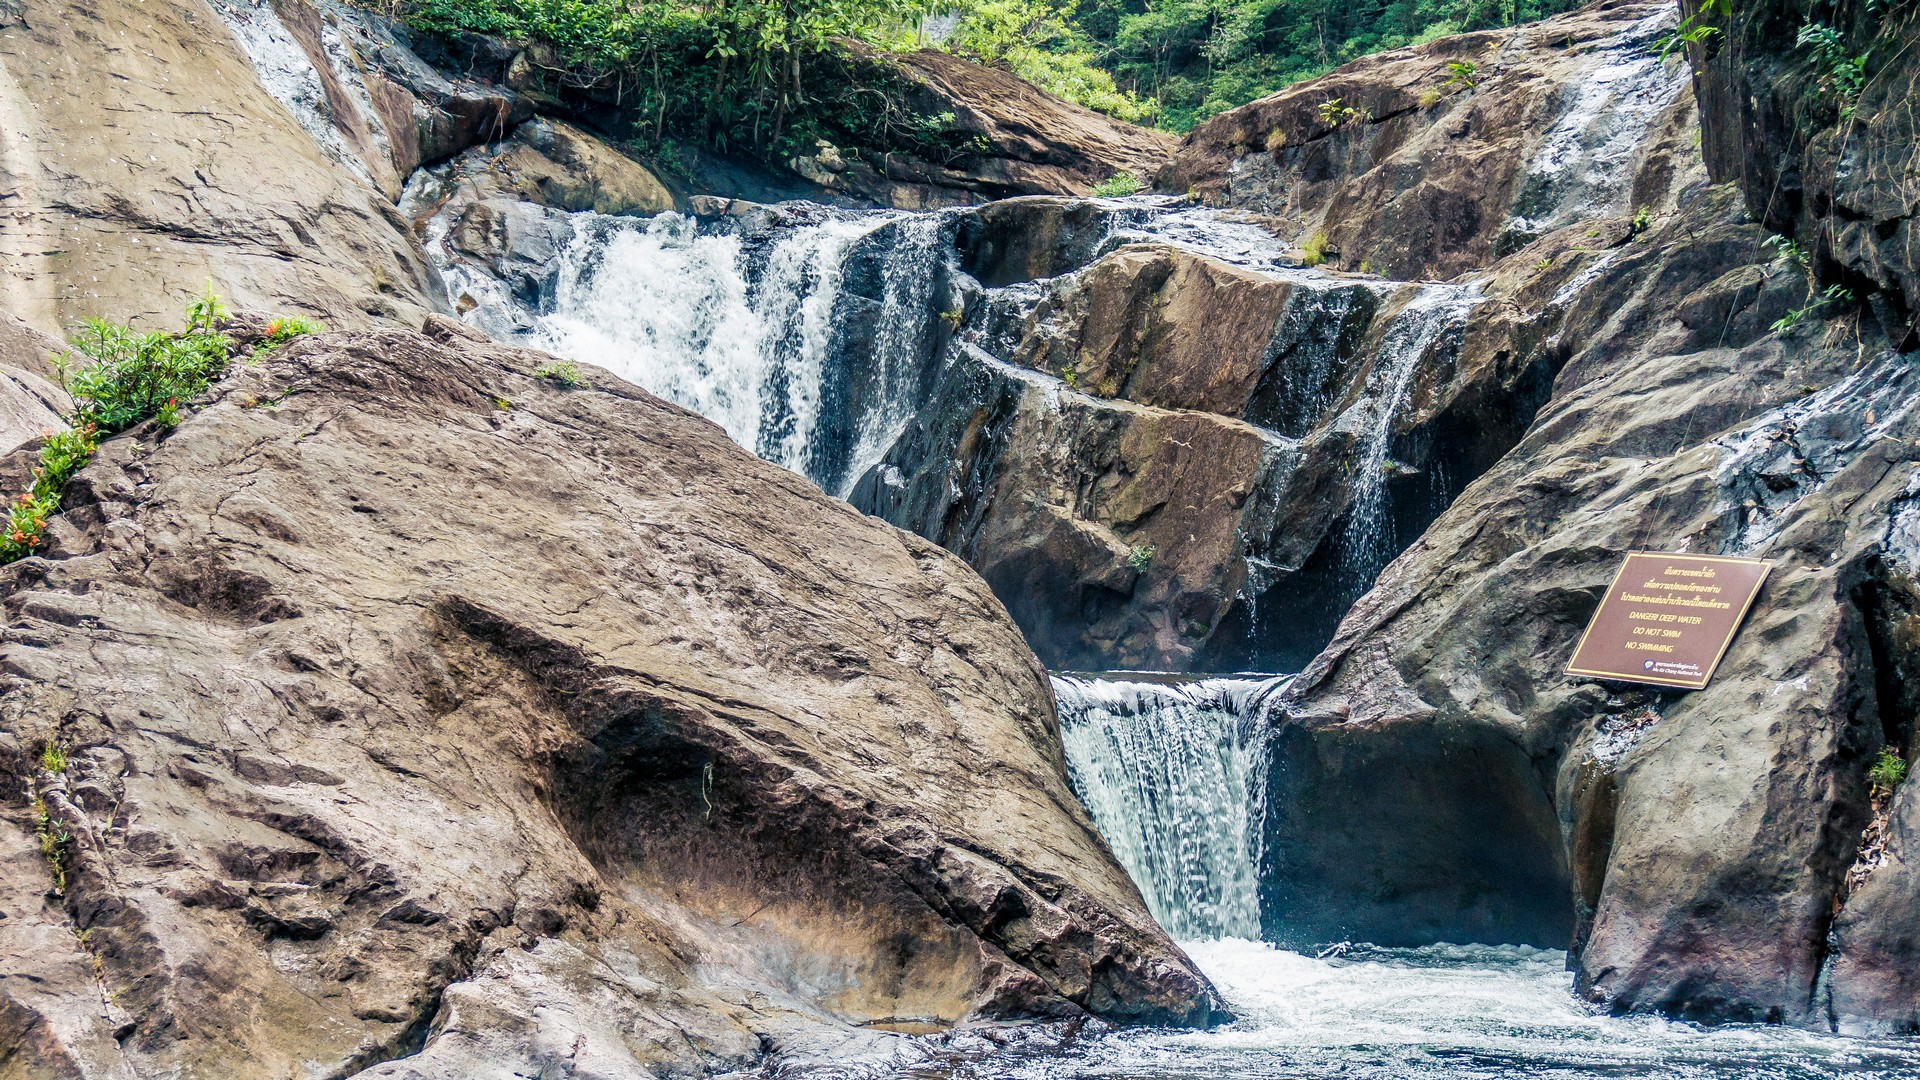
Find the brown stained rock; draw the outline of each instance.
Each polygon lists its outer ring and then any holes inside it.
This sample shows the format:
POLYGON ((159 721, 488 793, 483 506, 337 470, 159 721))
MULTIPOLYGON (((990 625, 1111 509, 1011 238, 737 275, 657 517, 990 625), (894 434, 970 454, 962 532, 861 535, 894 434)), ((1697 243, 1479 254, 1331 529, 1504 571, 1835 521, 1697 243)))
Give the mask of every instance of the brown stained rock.
POLYGON ((329 159, 261 85, 231 32, 204 0, 162 4, 120 0, 80 5, 28 0, 18 21, 0 30, 0 145, 12 219, 0 245, 9 266, 4 305, 42 331, 57 332, 87 316, 107 314, 171 326, 180 300, 209 283, 238 306, 260 310, 311 313, 347 326, 394 320, 417 322, 434 286, 406 227, 378 191, 329 159))
POLYGON ((1083 195, 1118 173, 1129 172, 1146 181, 1166 164, 1176 140, 1171 135, 1115 119, 1052 96, 1008 71, 935 50, 882 54, 856 41, 841 39, 845 64, 869 71, 860 81, 892 84, 887 93, 916 116, 954 116, 948 136, 969 142, 969 147, 936 161, 889 148, 878 164, 848 160, 838 148, 822 147, 791 162, 794 170, 829 191, 907 210, 966 204, 1019 195, 1083 195))
POLYGON ((674 209, 674 197, 649 170, 587 132, 560 121, 538 117, 519 126, 509 138, 470 149, 433 174, 440 192, 411 206, 416 215, 425 218, 452 202, 516 201, 567 212, 586 211, 611 215, 643 215, 674 209))
POLYGON ((1694 151, 1695 112, 1680 60, 1654 61, 1652 41, 1674 17, 1669 6, 1643 0, 1602 0, 1561 16, 1509 29, 1465 34, 1360 58, 1329 74, 1222 114, 1195 128, 1157 180, 1158 188, 1286 219, 1302 246, 1318 237, 1340 269, 1365 269, 1397 279, 1446 278, 1483 266, 1570 220, 1632 213, 1636 208, 1673 209, 1694 151), (1589 141, 1621 131, 1623 144, 1601 156, 1610 164, 1618 157, 1623 182, 1617 204, 1580 208, 1577 182, 1560 189, 1529 176, 1569 106, 1589 141), (1643 116, 1598 92, 1591 101, 1580 96, 1598 71, 1645 63, 1646 100, 1658 105, 1643 116), (1568 211, 1567 221, 1550 212, 1543 229, 1516 220, 1557 208, 1568 211), (1472 87, 1453 79, 1449 64, 1472 64, 1472 87))
POLYGON ((604 1075, 746 1066, 768 1054, 889 1052, 887 1030, 933 1030, 980 1018, 1098 1015, 1121 1021, 1205 1023, 1220 1013, 1210 987, 1154 923, 1067 788, 1045 676, 986 587, 953 556, 859 513, 730 444, 718 427, 594 370, 576 391, 530 377, 541 355, 483 344, 437 320, 433 337, 390 331, 309 338, 231 376, 171 434, 116 437, 73 484, 50 551, 8 567, 0 750, 8 762, 7 851, 32 843, 29 792, 70 832, 64 895, 46 877, 0 896, 0 1029, 59 1043, 80 1076, 117 1076, 121 1067, 193 1077, 343 1075, 452 1078, 510 1064, 531 1074, 562 1059, 604 1075), (97 1016, 60 1005, 87 993, 87 968, 30 945, 79 932, 113 1008, 97 1016), (38 768, 47 741, 66 747, 65 772, 38 768))
POLYGON ((1028 318, 1028 326, 1048 328, 1025 339, 1016 361, 1058 375, 1073 374, 1075 385, 1104 397, 1121 397, 1147 405, 1244 417, 1267 366, 1267 348, 1292 290, 1286 282, 1167 247, 1127 247, 1099 261, 1054 302, 1044 301, 1028 318))
POLYGON ((1554 330, 1574 350, 1524 440, 1458 499, 1353 608, 1333 643, 1295 683, 1275 762, 1269 859, 1288 907, 1274 917, 1309 937, 1337 932, 1376 941, 1415 926, 1447 939, 1558 941, 1552 931, 1571 922, 1580 988, 1620 1009, 1656 1009, 1702 1020, 1771 1020, 1825 1026, 1826 1006, 1816 988, 1838 891, 1868 817, 1864 767, 1887 734, 1861 591, 1887 575, 1883 541, 1920 460, 1908 361, 1853 348, 1851 322, 1781 338, 1751 314, 1798 296, 1805 283, 1775 269, 1730 191, 1715 188, 1664 230, 1618 249, 1554 330), (1637 549, 1751 553, 1774 562, 1774 575, 1709 689, 1684 696, 1578 680, 1558 674, 1622 552, 1637 549), (1490 800, 1505 809, 1477 832, 1443 825, 1490 800), (1461 883, 1460 897, 1436 895, 1437 879, 1461 883), (1708 341, 1697 315, 1723 311, 1708 341), (1395 769, 1444 756, 1398 781, 1395 769), (1534 842, 1559 831, 1567 848, 1534 842), (1367 849, 1363 867, 1337 856, 1367 849), (1333 823, 1337 843, 1312 830, 1333 823))

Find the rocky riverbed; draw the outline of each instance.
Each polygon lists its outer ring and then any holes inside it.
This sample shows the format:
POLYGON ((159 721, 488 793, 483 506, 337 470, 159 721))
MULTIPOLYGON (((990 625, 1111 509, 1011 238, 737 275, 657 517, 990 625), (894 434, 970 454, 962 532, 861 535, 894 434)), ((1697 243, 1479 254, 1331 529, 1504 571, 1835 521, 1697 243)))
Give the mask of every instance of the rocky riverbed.
MULTIPOLYGON (((1832 15, 1866 74, 1842 87, 1793 41, 1804 12, 1768 3, 1721 15, 1633 0, 1377 55, 1208 121, 1178 145, 941 57, 898 60, 901 84, 978 136, 965 157, 875 166, 826 146, 782 173, 655 171, 529 81, 524 55, 500 41, 441 42, 333 0, 0 5, 0 156, 8 197, 0 340, 0 473, 17 489, 69 402, 48 359, 79 318, 100 313, 145 326, 205 285, 248 313, 320 315, 334 328, 236 368, 179 418, 112 437, 67 488, 43 549, 1 569, 0 1077, 629 1075, 906 1064, 1029 1024, 1083 1076, 1075 1033, 1213 1068, 1396 1068, 1396 1059, 1210 1058, 1207 1039, 1312 1037, 1275 1013, 1362 969, 1324 946, 1367 942, 1386 969, 1488 968, 1487 1009, 1569 967, 1552 1018, 1514 1021, 1550 1041, 1608 1011, 1615 1035, 1694 1022, 1793 1026, 1781 1058, 1712 1057, 1699 1077, 1849 1046, 1898 1073, 1919 1020, 1915 788, 1869 778, 1874 761, 1914 755, 1916 282, 1912 5, 1832 15), (1768 587, 1709 690, 1680 695, 1560 674, 1622 551, 1751 554, 1774 564, 1768 587), (1136 727, 1154 691, 1048 682, 1047 668, 1300 673, 1182 694, 1184 717, 1232 706, 1203 730, 1136 727), (1189 935, 1258 935, 1242 952, 1195 946, 1232 977, 1224 997, 1160 922, 1189 935), (1141 823, 1192 792, 1208 776, 1207 830, 1141 823), (1096 200, 1086 190, 1121 169, 1156 176, 1157 193, 1096 200), (1111 1034, 1104 1024, 1207 1028, 1240 1017, 1218 1037, 1111 1034), (1671 50, 1663 35, 1706 16, 1718 33, 1671 50)), ((1621 1064, 1533 1047, 1520 1061, 1581 1072, 1621 1064)), ((1457 1017, 1421 1014, 1434 1046, 1461 1035, 1457 1017)), ((266 323, 232 320, 244 356, 266 323)))

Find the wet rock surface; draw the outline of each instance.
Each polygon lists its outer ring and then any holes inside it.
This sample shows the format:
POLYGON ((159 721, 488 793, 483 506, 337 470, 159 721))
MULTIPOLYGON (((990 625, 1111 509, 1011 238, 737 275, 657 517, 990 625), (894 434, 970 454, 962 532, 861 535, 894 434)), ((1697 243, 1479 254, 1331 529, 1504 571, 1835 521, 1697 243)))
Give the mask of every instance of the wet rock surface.
POLYGON ((1067 788, 1045 676, 988 590, 950 554, 859 513, 733 446, 717 427, 593 370, 573 391, 529 374, 546 356, 484 344, 450 319, 426 329, 312 338, 234 374, 165 437, 147 428, 108 442, 74 484, 50 550, 5 569, 4 753, 8 808, 0 836, 0 1031, 60 1075, 230 1074, 434 1077, 569 1068, 606 1075, 909 1053, 892 1035, 990 1018, 1098 1016, 1124 1022, 1205 1023, 1220 1014, 1209 987, 1152 921, 1067 788))
POLYGON ((431 304, 434 285, 406 224, 372 186, 340 167, 263 86, 228 24, 203 0, 168 5, 115 0, 81 6, 35 2, 22 3, 0 33, 0 125, 7 133, 0 151, 13 217, 0 242, 7 266, 4 306, 39 330, 55 334, 91 315, 171 319, 181 298, 210 283, 232 301, 261 309, 316 314, 343 325, 418 320, 431 304))
POLYGON ((1322 852, 1310 825, 1335 821, 1353 846, 1379 855, 1327 884, 1292 872, 1290 900, 1335 916, 1314 930, 1377 940, 1440 921, 1444 938, 1488 933, 1481 904, 1424 892, 1424 883, 1453 876, 1483 885, 1509 937, 1554 942, 1553 919, 1571 917, 1579 987, 1618 1009, 1654 1009, 1691 1019, 1783 1022, 1856 1031, 1911 1028, 1912 1004, 1890 896, 1908 887, 1898 842, 1901 805, 1882 805, 1882 837, 1869 868, 1854 865, 1874 812, 1866 771, 1880 747, 1908 748, 1913 726, 1899 675, 1914 661, 1902 614, 1910 608, 1910 556, 1896 540, 1916 461, 1911 366, 1868 309, 1820 308, 1827 320, 1780 323, 1818 289, 1792 260, 1780 258, 1734 188, 1693 192, 1680 212, 1594 266, 1554 333, 1570 353, 1528 434, 1392 564, 1293 688, 1273 767, 1274 853, 1322 852), (1773 562, 1774 574, 1709 690, 1683 695, 1559 675, 1622 552, 1639 549, 1756 555, 1773 562), (1485 831, 1433 828, 1433 822, 1484 804, 1501 791, 1506 829, 1561 842, 1508 845, 1498 856, 1473 844, 1485 831), (1438 752, 1456 756, 1403 785, 1385 778, 1438 752), (1571 913, 1538 886, 1563 873, 1573 886, 1571 913), (1384 784, 1395 798, 1362 798, 1384 784))
POLYGON ((1656 39, 1679 19, 1670 5, 1639 0, 1606 0, 1557 17, 1509 29, 1465 34, 1365 57, 1322 77, 1222 114, 1194 129, 1158 180, 1159 188, 1270 215, 1295 244, 1314 243, 1339 269, 1367 269, 1395 278, 1445 278, 1485 266, 1555 229, 1596 217, 1672 209, 1690 163, 1698 169, 1693 134, 1697 121, 1678 54, 1662 60, 1656 39))

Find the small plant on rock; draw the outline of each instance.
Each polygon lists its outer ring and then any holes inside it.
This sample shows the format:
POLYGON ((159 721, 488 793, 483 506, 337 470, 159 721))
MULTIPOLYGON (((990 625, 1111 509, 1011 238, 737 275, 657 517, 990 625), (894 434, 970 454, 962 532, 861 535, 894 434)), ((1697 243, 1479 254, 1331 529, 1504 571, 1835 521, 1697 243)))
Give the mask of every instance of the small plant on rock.
POLYGON ((1312 234, 1302 248, 1302 265, 1309 268, 1320 266, 1329 258, 1331 241, 1327 233, 1323 229, 1312 234))
POLYGON ((1854 106, 1867 81, 1866 68, 1867 56, 1850 54, 1841 32, 1833 27, 1807 20, 1798 31, 1796 45, 1811 52, 1815 68, 1816 84, 1820 93, 1838 101, 1842 117, 1851 116, 1854 106))
MULTIPOLYGON (((59 380, 75 406, 65 418, 69 430, 45 432, 31 488, 13 498, 0 538, 0 564, 24 558, 44 545, 47 520, 58 512, 65 484, 90 460, 102 440, 152 419, 165 432, 180 422, 182 403, 205 391, 230 363, 233 342, 217 328, 230 313, 210 287, 187 304, 185 328, 179 332, 135 332, 131 327, 96 318, 86 321, 70 343, 72 351, 54 360, 59 380)), ((298 319, 281 321, 281 330, 269 332, 267 349, 318 326, 298 319)))
POLYGON ((572 389, 581 385, 584 380, 576 364, 570 360, 556 360, 541 364, 533 371, 534 377, 552 382, 564 388, 572 389))
POLYGON ((1776 250, 1776 260, 1789 264, 1805 271, 1810 265, 1810 257, 1802 246, 1790 237, 1778 234, 1768 236, 1762 245, 1776 250))
POLYGON ((1672 33, 1663 36, 1654 42, 1658 46, 1657 58, 1663 60, 1673 51, 1687 45, 1702 44, 1715 35, 1722 33, 1721 28, 1710 23, 1711 18, 1731 15, 1731 0, 1705 0, 1697 11, 1683 19, 1672 33))
POLYGON ((1873 786, 1885 792, 1890 792, 1906 778, 1908 771, 1908 764, 1900 754, 1892 747, 1883 747, 1869 771, 1869 779, 1873 786))
POLYGON ((1090 193, 1093 197, 1105 198, 1131 196, 1144 189, 1144 182, 1132 172, 1123 171, 1117 173, 1093 187, 1090 193))
POLYGON ((1447 64, 1448 77, 1442 84, 1443 88, 1459 87, 1468 90, 1476 89, 1479 78, 1477 65, 1470 61, 1454 61, 1447 64))
POLYGON ((272 320, 268 325, 266 335, 254 348, 251 359, 256 362, 278 347, 298 337, 321 332, 324 328, 323 323, 298 316, 293 316, 272 320))
POLYGON ((1144 573, 1157 554, 1157 547, 1151 544, 1134 546, 1129 550, 1128 563, 1136 573, 1144 573))
POLYGON ((1318 107, 1318 115, 1323 124, 1336 128, 1349 124, 1364 122, 1368 118, 1367 114, 1358 109, 1345 105, 1342 98, 1335 98, 1322 102, 1318 107))

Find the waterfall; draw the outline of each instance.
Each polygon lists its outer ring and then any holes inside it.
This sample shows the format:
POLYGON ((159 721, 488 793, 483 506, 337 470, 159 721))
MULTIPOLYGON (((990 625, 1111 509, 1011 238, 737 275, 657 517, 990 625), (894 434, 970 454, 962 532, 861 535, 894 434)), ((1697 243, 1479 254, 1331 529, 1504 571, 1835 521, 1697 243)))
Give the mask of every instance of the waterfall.
POLYGON ((1660 33, 1673 30, 1678 14, 1671 8, 1665 8, 1642 20, 1600 52, 1561 102, 1561 111, 1530 159, 1501 250, 1515 250, 1536 238, 1573 223, 1628 211, 1629 185, 1647 151, 1655 125, 1675 105, 1687 83, 1687 66, 1677 58, 1662 59, 1654 43, 1660 33))
POLYGON ((1423 287, 1393 318, 1377 350, 1368 389, 1373 405, 1357 438, 1351 503, 1341 549, 1342 575, 1353 597, 1366 590, 1400 548, 1389 512, 1386 487, 1394 465, 1389 456, 1396 423, 1411 394, 1415 376, 1422 363, 1442 348, 1456 347, 1468 314, 1483 298, 1477 287, 1432 285, 1423 287))
POLYGON ((598 365, 719 423, 736 442, 785 467, 810 474, 846 257, 856 241, 890 220, 884 215, 830 216, 818 223, 782 230, 759 252, 740 233, 702 230, 694 219, 668 212, 643 221, 574 214, 574 236, 560 256, 551 310, 534 318, 531 336, 537 347, 598 365))
POLYGON ((1257 885, 1266 761, 1263 716, 1265 704, 1291 677, 1241 677, 1175 681, 1058 675, 1053 680, 1071 783, 1114 853, 1141 890, 1153 916, 1178 939, 1259 938, 1261 924, 1257 885))
POLYGON ((938 285, 936 276, 946 257, 942 216, 927 214, 905 218, 898 226, 900 236, 887 251, 882 268, 885 284, 879 319, 871 352, 874 377, 879 389, 874 407, 866 412, 857 428, 854 445, 837 493, 845 498, 854 483, 886 455, 915 414, 921 343, 928 335, 932 322, 941 316, 930 301, 938 285))

